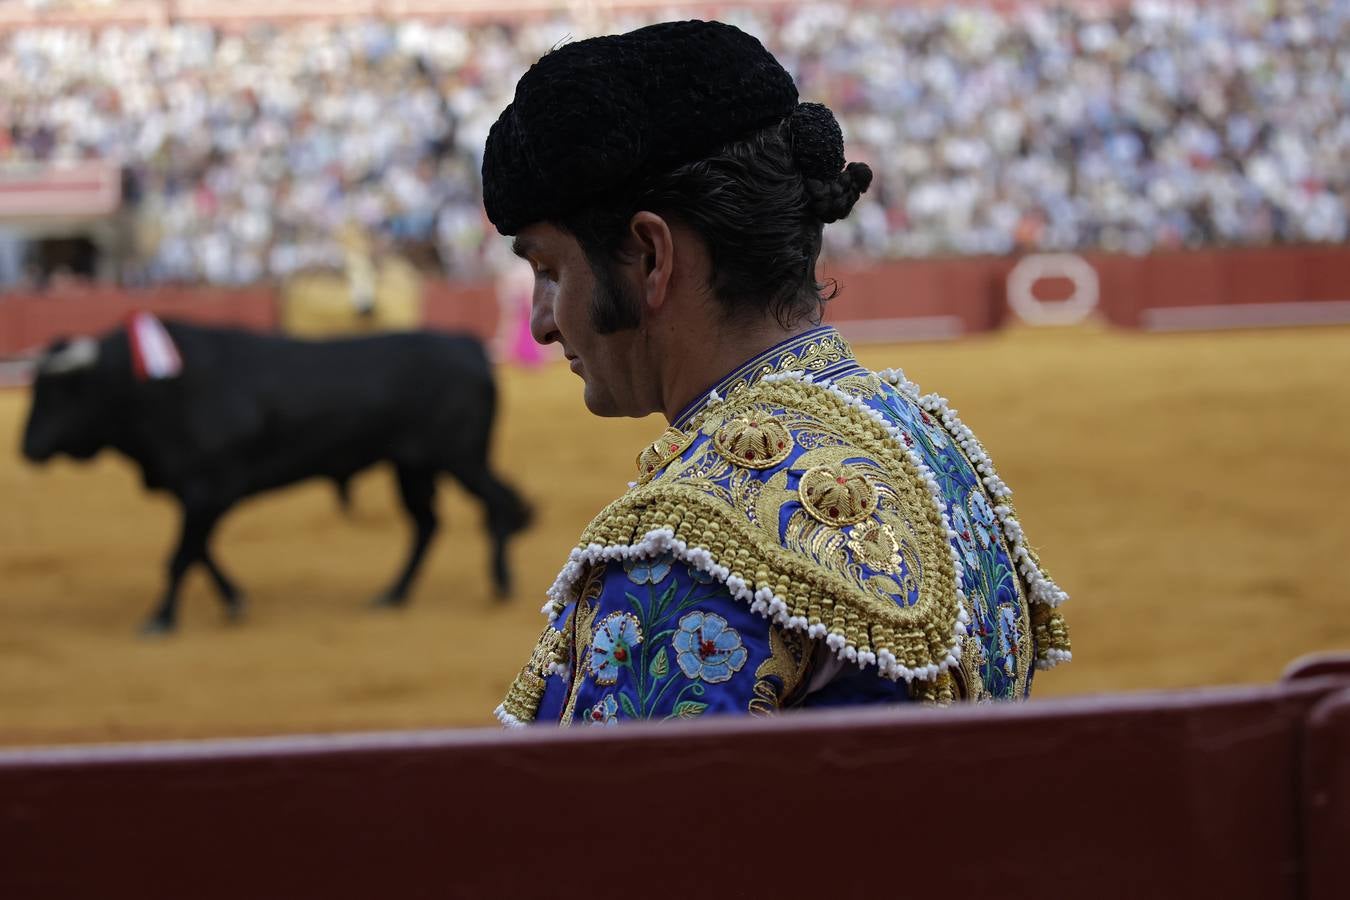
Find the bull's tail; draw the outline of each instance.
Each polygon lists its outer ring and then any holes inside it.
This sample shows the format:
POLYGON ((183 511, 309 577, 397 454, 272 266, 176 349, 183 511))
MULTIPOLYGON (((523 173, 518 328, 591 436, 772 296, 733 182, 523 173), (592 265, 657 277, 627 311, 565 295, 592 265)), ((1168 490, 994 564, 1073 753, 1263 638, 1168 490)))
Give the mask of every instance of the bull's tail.
POLYGON ((497 514, 504 530, 504 535, 510 535, 524 530, 530 526, 534 519, 534 509, 513 487, 502 481, 498 480, 501 508, 497 514))

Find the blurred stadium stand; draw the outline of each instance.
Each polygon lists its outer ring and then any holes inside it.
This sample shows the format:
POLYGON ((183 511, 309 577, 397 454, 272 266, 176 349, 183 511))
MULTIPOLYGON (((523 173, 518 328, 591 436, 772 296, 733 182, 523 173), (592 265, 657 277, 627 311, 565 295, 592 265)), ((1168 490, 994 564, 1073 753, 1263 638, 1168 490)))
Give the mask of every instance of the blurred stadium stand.
MULTIPOLYGON (((1350 321, 1346 249, 1350 200, 1350 7, 1331 0, 1262 3, 1126 2, 946 4, 924 1, 793 4, 767 1, 678 4, 679 14, 720 16, 760 35, 793 72, 805 97, 826 102, 840 114, 851 158, 870 162, 879 177, 854 216, 827 229, 826 263, 847 289, 834 314, 860 335, 940 339, 992 327, 1006 319, 1005 280, 1017 259, 1029 253, 1082 253, 1099 273, 1104 316, 1114 324, 1163 329, 1350 321)), ((292 279, 342 279, 352 257, 342 235, 359 228, 375 271, 410 264, 426 282, 390 302, 387 323, 463 324, 489 334, 497 318, 491 285, 510 258, 483 216, 476 177, 484 136, 526 65, 560 41, 673 15, 670 5, 637 0, 490 3, 471 0, 227 3, 218 1, 0 0, 0 172, 0 293, 0 326, 29 315, 2 309, 28 294, 95 296, 70 286, 59 270, 88 270, 92 243, 100 282, 134 290, 125 303, 154 306, 146 287, 171 284, 180 297, 203 285, 273 291, 273 323, 292 321, 292 279)), ((9 325, 0 334, 0 354, 30 352, 50 335, 9 325)))
POLYGON ((999 707, 826 713, 619 730, 422 732, 0 752, 0 842, 9 861, 0 869, 0 895, 8 897, 322 897, 330 898, 579 896, 633 889, 645 897, 949 896, 1331 900, 1344 897, 1343 854, 1350 827, 1350 656, 1310 659, 1278 685, 1047 701, 999 707))

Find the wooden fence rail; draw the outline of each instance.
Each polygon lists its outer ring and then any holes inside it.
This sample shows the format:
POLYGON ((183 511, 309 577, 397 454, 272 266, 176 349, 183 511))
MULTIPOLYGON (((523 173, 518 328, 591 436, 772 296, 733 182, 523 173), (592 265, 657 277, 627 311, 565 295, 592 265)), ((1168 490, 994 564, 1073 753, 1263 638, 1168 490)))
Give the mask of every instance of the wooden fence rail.
POLYGON ((427 732, 0 751, 0 897, 199 898, 591 897, 628 895, 655 898, 873 897, 1310 898, 1344 897, 1339 858, 1350 845, 1350 659, 1341 657, 1269 686, 1039 701, 1017 706, 836 712, 616 729, 427 732))

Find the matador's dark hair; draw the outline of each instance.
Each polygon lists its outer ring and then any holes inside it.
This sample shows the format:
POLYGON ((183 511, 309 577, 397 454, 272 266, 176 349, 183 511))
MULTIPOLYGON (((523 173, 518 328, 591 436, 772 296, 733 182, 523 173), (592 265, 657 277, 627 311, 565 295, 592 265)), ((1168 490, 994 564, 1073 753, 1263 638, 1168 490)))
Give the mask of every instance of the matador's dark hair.
MULTIPOLYGON (((814 279, 823 225, 846 216, 871 182, 871 170, 861 162, 845 165, 841 130, 832 113, 820 104, 800 103, 791 77, 755 38, 721 22, 672 22, 570 44, 543 56, 519 81, 514 99, 490 131, 483 162, 484 201, 489 217, 502 234, 513 234, 533 222, 552 221, 577 236, 603 288, 614 287, 610 264, 622 256, 631 215, 647 209, 687 225, 704 239, 712 260, 711 288, 731 317, 772 312, 786 325, 803 315, 819 318, 821 303, 833 295, 814 279)), ((638 309, 626 308, 621 291, 607 290, 613 308, 597 310, 597 326, 609 331, 637 324, 638 309)))

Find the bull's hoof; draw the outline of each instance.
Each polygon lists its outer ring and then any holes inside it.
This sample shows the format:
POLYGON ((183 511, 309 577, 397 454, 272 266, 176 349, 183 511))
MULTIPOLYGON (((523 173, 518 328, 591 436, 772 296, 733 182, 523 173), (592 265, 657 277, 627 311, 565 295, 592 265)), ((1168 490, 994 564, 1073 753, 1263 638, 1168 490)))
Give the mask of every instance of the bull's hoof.
POLYGON ((157 638, 170 636, 174 633, 176 626, 174 622, 155 617, 146 621, 139 630, 139 635, 143 638, 157 638))
POLYGON ((225 602, 225 617, 227 622, 233 624, 242 622, 246 618, 247 608, 247 600, 244 594, 238 594, 225 602))
POLYGON ((389 592, 382 592, 373 598, 370 603, 371 606, 378 609, 403 609, 406 605, 406 595, 400 595, 389 592))

